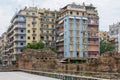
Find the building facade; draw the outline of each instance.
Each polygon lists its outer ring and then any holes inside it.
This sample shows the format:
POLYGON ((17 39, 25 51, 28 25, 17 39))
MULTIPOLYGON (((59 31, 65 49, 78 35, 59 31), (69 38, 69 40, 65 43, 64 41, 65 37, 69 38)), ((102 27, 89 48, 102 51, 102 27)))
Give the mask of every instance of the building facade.
POLYGON ((117 53, 118 52, 120 52, 120 22, 117 23, 112 25, 109 25, 109 33, 110 37, 113 42, 111 42, 115 45, 117 53))
POLYGON ((16 63, 16 57, 22 52, 22 48, 26 45, 31 43, 38 42, 41 40, 45 43, 46 47, 49 48, 57 49, 58 58, 94 58, 98 56, 99 56, 99 34, 98 36, 99 28, 99 17, 96 9, 92 4, 88 5, 86 5, 83 3, 82 5, 78 5, 74 3, 70 4, 69 4, 62 8, 58 11, 54 11, 47 9, 39 9, 36 7, 26 7, 15 14, 11 20, 11 24, 7 30, 6 36, 7 44, 6 50, 5 50, 9 60, 8 59, 9 64, 11 64, 10 61, 14 64, 16 63))
POLYGON ((103 41, 108 42, 109 40, 109 33, 106 31, 100 31, 99 33, 100 41, 103 41))
POLYGON ((56 44, 58 52, 58 57, 60 58, 64 57, 65 58, 82 58, 84 57, 89 58, 93 58, 99 56, 99 38, 98 34, 99 30, 99 19, 98 14, 96 9, 92 4, 87 6, 86 7, 84 3, 81 5, 76 5, 74 2, 73 4, 69 4, 64 7, 60 9, 57 20, 57 24, 56 28, 57 33, 56 44))
POLYGON ((1 57, 0 55, 1 59, 2 65, 6 65, 8 61, 7 46, 8 48, 7 41, 7 33, 5 31, 1 36, 1 57))
POLYGON ((7 36, 9 40, 8 42, 9 44, 8 55, 9 53, 11 55, 11 59, 14 64, 16 60, 16 56, 22 52, 22 48, 26 45, 31 43, 38 42, 41 40, 46 44, 46 47, 53 48, 55 48, 55 31, 54 33, 55 25, 56 11, 52 11, 48 9, 39 9, 36 7, 28 7, 30 8, 25 7, 25 8, 21 10, 17 13, 13 17, 11 21, 11 25, 9 27, 7 31, 7 36))
POLYGON ((0 37, 0 65, 2 65, 2 52, 1 54, 2 50, 2 37, 0 37))

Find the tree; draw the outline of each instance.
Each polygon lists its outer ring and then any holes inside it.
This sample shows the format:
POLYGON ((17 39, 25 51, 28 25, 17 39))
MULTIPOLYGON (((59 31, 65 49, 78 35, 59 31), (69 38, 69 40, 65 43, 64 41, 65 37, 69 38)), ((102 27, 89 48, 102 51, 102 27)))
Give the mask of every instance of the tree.
POLYGON ((22 48, 24 49, 28 49, 26 48, 33 49, 41 49, 45 48, 44 43, 41 41, 40 41, 36 43, 27 44, 27 45, 22 48))
POLYGON ((108 42, 102 41, 100 41, 100 52, 101 54, 109 51, 114 51, 115 50, 115 46, 112 44, 108 42))

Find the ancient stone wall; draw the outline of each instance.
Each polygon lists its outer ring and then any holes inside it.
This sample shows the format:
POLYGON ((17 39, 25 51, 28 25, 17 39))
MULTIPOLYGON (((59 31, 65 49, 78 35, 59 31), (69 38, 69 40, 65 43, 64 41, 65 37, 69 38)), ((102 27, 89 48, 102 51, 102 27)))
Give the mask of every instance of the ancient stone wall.
POLYGON ((56 68, 56 63, 57 65, 56 59, 57 57, 56 53, 55 53, 49 49, 36 50, 32 49, 27 49, 25 50, 24 50, 22 54, 18 57, 18 68, 23 69, 41 69, 46 68, 47 69, 56 68))

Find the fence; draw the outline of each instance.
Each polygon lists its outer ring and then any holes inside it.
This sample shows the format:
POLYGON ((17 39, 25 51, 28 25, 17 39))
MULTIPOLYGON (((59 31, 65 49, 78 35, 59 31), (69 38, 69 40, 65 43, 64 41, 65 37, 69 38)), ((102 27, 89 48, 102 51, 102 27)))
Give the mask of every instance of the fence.
POLYGON ((31 70, 21 69, 21 71, 23 71, 31 73, 40 75, 50 77, 56 78, 64 80, 82 80, 80 79, 85 80, 120 80, 120 73, 115 73, 101 72, 95 72, 81 71, 58 71, 54 70, 50 69, 52 70, 48 69, 50 70, 44 69, 43 68, 41 72, 39 68, 39 70, 31 70))

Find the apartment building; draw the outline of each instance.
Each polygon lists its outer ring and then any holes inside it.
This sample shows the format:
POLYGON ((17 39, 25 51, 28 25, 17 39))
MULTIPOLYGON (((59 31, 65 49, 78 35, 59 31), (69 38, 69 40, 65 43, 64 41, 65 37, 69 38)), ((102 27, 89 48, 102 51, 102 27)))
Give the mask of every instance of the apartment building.
POLYGON ((7 50, 6 50, 8 46, 7 45, 7 33, 5 31, 1 36, 1 58, 2 62, 1 60, 2 64, 2 65, 6 65, 8 60, 7 50))
POLYGON ((98 56, 99 56, 99 34, 98 36, 99 28, 99 17, 96 8, 92 4, 88 5, 86 5, 83 3, 82 5, 78 5, 74 3, 70 4, 69 4, 62 8, 58 11, 52 11, 49 9, 44 9, 46 8, 40 9, 39 9, 36 7, 26 7, 15 14, 11 20, 11 23, 8 29, 7 30, 6 36, 7 44, 5 52, 8 56, 8 63, 11 64, 15 64, 16 62, 16 57, 19 55, 17 54, 21 54, 23 46, 24 46, 31 43, 38 42, 41 40, 45 43, 46 47, 51 48, 56 48, 57 50, 58 58, 94 58, 98 56))
POLYGON ((106 31, 100 31, 99 33, 100 41, 103 41, 108 42, 109 40, 109 33, 106 31))
POLYGON ((54 31, 55 27, 56 11, 52 11, 48 9, 39 9, 36 7, 28 7, 30 8, 25 7, 25 8, 21 10, 13 16, 12 21, 11 19, 11 24, 8 29, 7 32, 7 34, 9 41, 8 40, 9 45, 8 54, 11 54, 11 60, 13 64, 16 63, 16 56, 22 52, 22 50, 23 46, 24 46, 31 43, 38 42, 41 40, 46 44, 46 47, 53 48, 55 47, 55 33, 54 31))
POLYGON ((98 36, 99 28, 99 17, 96 9, 92 4, 88 5, 86 5, 83 3, 82 5, 78 5, 74 3, 70 4, 69 4, 64 7, 60 9, 56 23, 57 23, 56 30, 57 35, 56 40, 56 44, 58 52, 58 57, 61 58, 86 58, 94 58, 98 56, 99 56, 99 34, 98 36))
POLYGON ((120 22, 119 22, 115 24, 109 25, 109 33, 110 37, 113 42, 111 42, 115 45, 117 53, 118 52, 120 52, 120 22))
POLYGON ((0 36, 0 65, 2 65, 2 52, 1 54, 2 50, 2 38, 0 36))

